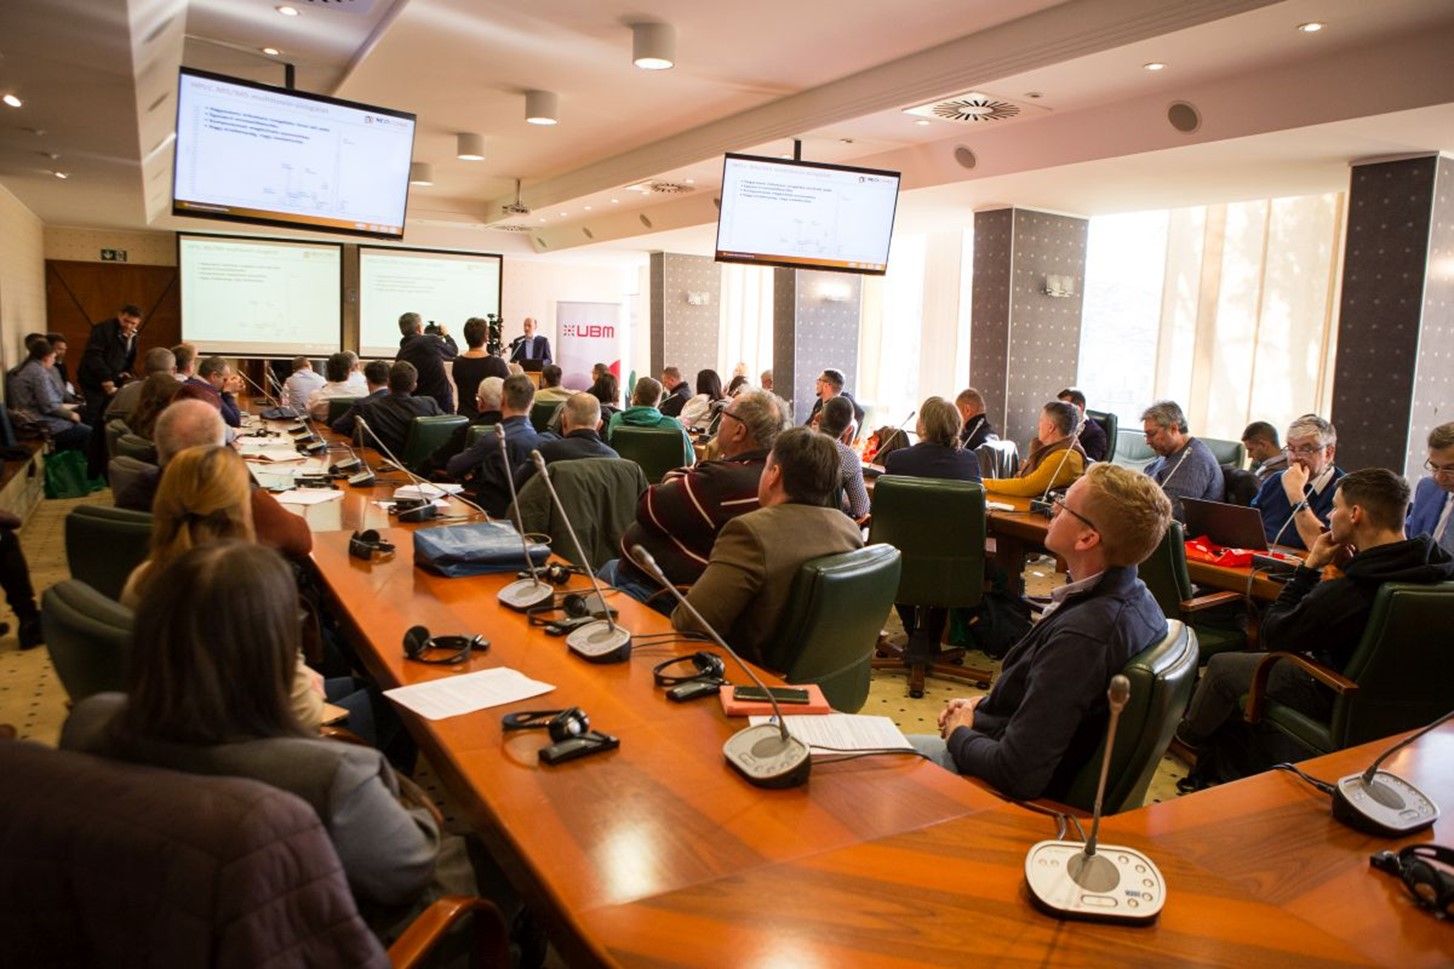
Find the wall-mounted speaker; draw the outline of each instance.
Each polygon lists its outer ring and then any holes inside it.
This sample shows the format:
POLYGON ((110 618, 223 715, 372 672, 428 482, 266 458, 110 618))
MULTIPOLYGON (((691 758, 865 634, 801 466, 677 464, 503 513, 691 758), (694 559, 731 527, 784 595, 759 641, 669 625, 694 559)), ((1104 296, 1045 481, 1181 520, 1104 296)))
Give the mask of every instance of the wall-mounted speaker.
POLYGON ((963 145, 959 145, 954 150, 954 157, 957 163, 962 167, 966 169, 973 169, 977 163, 977 159, 973 151, 963 145))
POLYGON ((1201 125, 1201 116, 1198 110, 1192 104, 1182 101, 1171 103, 1167 111, 1167 118, 1172 127, 1181 132, 1186 133, 1195 132, 1201 125))

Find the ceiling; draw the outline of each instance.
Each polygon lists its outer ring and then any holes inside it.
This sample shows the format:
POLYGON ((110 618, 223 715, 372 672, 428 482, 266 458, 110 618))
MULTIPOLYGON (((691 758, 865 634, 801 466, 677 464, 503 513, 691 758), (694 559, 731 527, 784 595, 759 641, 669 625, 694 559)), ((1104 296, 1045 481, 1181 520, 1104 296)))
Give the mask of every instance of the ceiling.
POLYGON ((512 252, 637 251, 666 246, 709 252, 723 150, 787 155, 798 138, 805 158, 891 168, 905 174, 899 225, 928 228, 962 225, 978 205, 1010 203, 1086 213, 1343 188, 1348 160, 1372 153, 1454 149, 1454 78, 1443 52, 1454 48, 1454 4, 1444 0, 981 0, 797 0, 793 3, 656 0, 631 8, 593 0, 259 0, 7 0, 0 4, 0 86, 25 98, 21 110, 0 106, 0 182, 48 223, 123 228, 209 227, 168 214, 175 71, 182 64, 279 85, 292 63, 298 88, 418 113, 415 159, 434 163, 435 185, 411 189, 407 243, 512 252), (921 120, 904 110, 972 90, 1017 107, 1013 119, 976 124, 921 120), (631 22, 668 22, 677 29, 677 65, 669 71, 642 71, 630 64, 631 22), (559 125, 545 128, 524 123, 524 91, 534 88, 559 94, 559 125), (1195 103, 1204 123, 1190 135, 1169 129, 1164 110, 1175 99, 1195 103), (453 137, 464 130, 485 136, 485 160, 457 161, 453 137), (529 217, 506 217, 519 178, 529 217), (660 180, 685 190, 669 196, 634 189, 660 180), (962 145, 976 157, 971 170, 953 160, 962 145), (1295 29, 1311 19, 1328 25, 1313 35, 1295 29))

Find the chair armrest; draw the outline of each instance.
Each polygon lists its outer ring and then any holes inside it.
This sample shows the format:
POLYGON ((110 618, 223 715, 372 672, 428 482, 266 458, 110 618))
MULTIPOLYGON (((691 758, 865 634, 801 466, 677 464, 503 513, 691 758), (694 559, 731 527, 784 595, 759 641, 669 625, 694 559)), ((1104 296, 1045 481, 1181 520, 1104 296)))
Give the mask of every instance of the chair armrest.
POLYGON ((1249 690, 1244 717, 1247 723, 1255 724, 1261 721, 1265 706, 1267 681, 1273 664, 1280 660, 1292 662, 1319 682, 1341 695, 1348 695, 1358 691, 1359 685, 1330 669, 1314 662, 1299 654, 1282 651, 1268 653, 1255 669, 1252 683, 1249 690))
POLYGON ((1192 613, 1235 602, 1241 602, 1244 598, 1242 594, 1231 591, 1222 591, 1214 593, 1198 596, 1180 602, 1180 610, 1184 613, 1192 613))
POLYGON ((320 726, 319 731, 320 736, 324 738, 366 747, 371 746, 358 735, 347 728, 334 725, 325 724, 320 726))
POLYGON ((455 895, 438 899, 411 923, 387 951, 394 969, 415 969, 423 965, 432 948, 449 929, 463 917, 473 914, 474 949, 479 957, 478 966, 505 969, 510 965, 505 924, 498 910, 491 902, 477 897, 455 895))
POLYGON ((1048 798, 1042 797, 1026 802, 1021 802, 1036 808, 1058 813, 1081 820, 1088 820, 1092 818, 1093 812, 1070 806, 1048 798))

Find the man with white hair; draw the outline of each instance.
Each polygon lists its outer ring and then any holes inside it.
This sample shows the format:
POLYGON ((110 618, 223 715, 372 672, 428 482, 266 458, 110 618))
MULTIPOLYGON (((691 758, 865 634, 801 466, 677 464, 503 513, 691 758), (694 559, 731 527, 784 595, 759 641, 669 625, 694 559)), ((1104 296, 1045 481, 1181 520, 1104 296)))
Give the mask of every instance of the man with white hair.
MULTIPOLYGON (((582 392, 574 394, 562 404, 561 436, 541 444, 538 449, 547 464, 558 461, 591 458, 620 458, 619 454, 602 440, 599 433, 601 414, 599 400, 590 394, 582 392)), ((532 459, 521 465, 516 472, 517 489, 532 477, 537 469, 532 459)))
POLYGON ((1334 464, 1336 445, 1336 430, 1330 422, 1312 414, 1305 414, 1289 424, 1286 437, 1289 467, 1267 478, 1262 484, 1252 504, 1261 514, 1268 542, 1303 549, 1312 548, 1325 528, 1332 510, 1335 485, 1346 473, 1334 464))

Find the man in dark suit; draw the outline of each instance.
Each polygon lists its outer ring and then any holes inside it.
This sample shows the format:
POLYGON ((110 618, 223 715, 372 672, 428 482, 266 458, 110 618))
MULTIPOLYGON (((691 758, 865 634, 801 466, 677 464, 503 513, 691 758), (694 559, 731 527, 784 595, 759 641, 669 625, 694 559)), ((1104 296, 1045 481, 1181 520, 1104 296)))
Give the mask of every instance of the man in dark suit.
POLYGON ((1454 421, 1436 427, 1428 437, 1428 457, 1424 466, 1431 474, 1418 482, 1411 510, 1407 518, 1406 531, 1410 537, 1427 534, 1447 551, 1454 553, 1454 421))
POLYGON ((449 459, 446 468, 446 473, 457 481, 468 482, 476 498, 491 516, 503 516, 511 503, 510 480, 515 470, 528 460, 531 451, 545 443, 530 423, 528 417, 534 400, 535 388, 529 377, 518 373, 504 381, 501 403, 501 420, 496 426, 497 434, 484 434, 473 446, 449 459), (502 459, 499 449, 499 433, 505 434, 508 459, 502 459))
MULTIPOLYGON (((96 428, 104 427, 104 411, 109 401, 123 382, 130 379, 138 347, 137 334, 142 321, 141 308, 127 303, 116 315, 93 326, 84 351, 77 375, 85 402, 83 423, 96 428)), ((104 434, 95 434, 89 439, 86 451, 90 474, 98 477, 103 473, 107 458, 104 434)))
POLYGON ((342 415, 329 426, 336 433, 348 436, 353 435, 357 418, 361 412, 362 406, 375 401, 388 393, 388 382, 390 366, 387 362, 380 360, 371 360, 364 366, 363 371, 368 391, 366 396, 358 400, 342 415))
POLYGON ((418 313, 410 312, 402 315, 399 320, 401 339, 396 361, 409 363, 416 370, 417 396, 431 398, 438 404, 441 413, 450 414, 454 412, 453 390, 444 366, 445 360, 453 360, 455 355, 437 334, 424 333, 422 318, 418 313))
POLYGON ((358 417, 367 424, 368 431, 362 436, 365 446, 377 446, 380 442, 396 457, 402 454, 410 426, 416 417, 435 416, 445 413, 432 397, 414 394, 418 381, 418 372, 412 364, 402 360, 394 363, 388 373, 388 394, 360 402, 358 417))
POLYGON ((984 400, 979 391, 971 387, 960 392, 955 399, 955 406, 960 416, 962 425, 959 438, 961 447, 971 452, 991 439, 997 439, 997 435, 989 421, 984 400))
POLYGON ((670 365, 662 370, 661 383, 666 392, 658 407, 661 413, 670 417, 679 417, 683 408, 692 395, 691 387, 683 380, 679 368, 670 365))
POLYGON ((1077 408, 1078 420, 1083 424, 1078 438, 1082 447, 1090 461, 1101 461, 1105 459, 1109 446, 1107 434, 1100 424, 1086 416, 1087 401, 1084 393, 1076 388, 1065 388, 1058 393, 1057 399, 1061 401, 1071 403, 1077 408))
MULTIPOLYGON (((591 458, 620 458, 619 454, 602 440, 599 433, 601 421, 600 402, 589 393, 575 393, 563 403, 560 438, 551 438, 548 434, 538 449, 548 465, 557 461, 591 458)), ((535 474, 537 469, 532 459, 516 469, 516 482, 517 490, 535 474)))
POLYGON ((543 366, 552 363, 551 348, 547 337, 535 335, 536 325, 534 318, 526 317, 523 322, 524 335, 512 341, 510 361, 523 364, 526 360, 540 360, 543 366))

